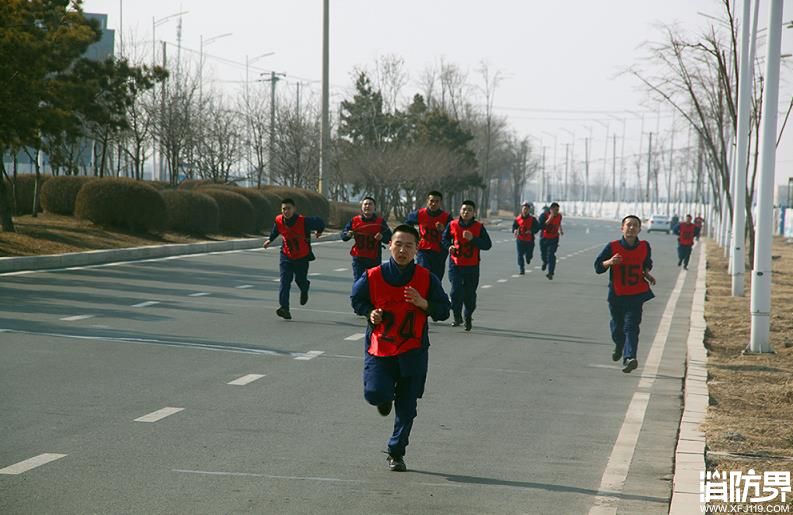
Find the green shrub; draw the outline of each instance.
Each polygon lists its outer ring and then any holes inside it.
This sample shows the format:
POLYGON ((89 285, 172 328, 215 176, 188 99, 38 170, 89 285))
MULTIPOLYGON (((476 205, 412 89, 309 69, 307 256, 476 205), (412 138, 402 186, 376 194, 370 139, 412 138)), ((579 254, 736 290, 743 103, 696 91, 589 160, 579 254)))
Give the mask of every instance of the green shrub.
POLYGON ((200 192, 182 190, 166 189, 159 192, 165 201, 168 217, 168 228, 182 233, 201 235, 219 233, 219 208, 217 202, 211 197, 200 192))
MULTIPOLYGON (((26 174, 18 174, 15 183, 14 191, 15 197, 16 215, 27 215, 33 213, 33 205, 35 186, 35 174, 26 174)), ((40 175, 40 187, 42 187, 45 181, 52 176, 46 175, 40 175)), ((6 180, 6 185, 10 196, 11 188, 11 183, 6 180)), ((40 202, 39 208, 39 212, 42 211, 40 202)))
POLYGON ((161 232, 167 227, 167 213, 165 201, 156 189, 144 182, 127 178, 111 177, 93 181, 85 185, 79 192, 76 199, 74 212, 76 217, 89 220, 99 225, 127 228, 134 231, 161 232))
POLYGON ((212 188, 206 187, 201 189, 201 193, 212 197, 217 203, 219 210, 219 228, 222 233, 231 234, 241 234, 254 232, 256 221, 256 213, 253 206, 249 200, 241 194, 222 188, 212 188))
POLYGON ((345 203, 330 201, 330 215, 328 221, 329 226, 337 228, 342 228, 355 216, 361 213, 360 205, 353 203, 345 203))
POLYGON ((212 188, 228 191, 240 194, 249 200, 253 207, 255 212, 255 221, 254 232, 258 233, 265 229, 269 230, 277 213, 280 212, 280 203, 278 206, 278 212, 273 206, 268 198, 260 191, 254 189, 238 187, 233 185, 204 185, 195 190, 203 192, 207 189, 212 188))
POLYGON ((49 179, 42 185, 41 196, 41 205, 44 211, 51 213, 66 215, 73 215, 75 208, 75 202, 81 188, 85 185, 93 181, 97 180, 96 177, 84 176, 56 176, 49 179))

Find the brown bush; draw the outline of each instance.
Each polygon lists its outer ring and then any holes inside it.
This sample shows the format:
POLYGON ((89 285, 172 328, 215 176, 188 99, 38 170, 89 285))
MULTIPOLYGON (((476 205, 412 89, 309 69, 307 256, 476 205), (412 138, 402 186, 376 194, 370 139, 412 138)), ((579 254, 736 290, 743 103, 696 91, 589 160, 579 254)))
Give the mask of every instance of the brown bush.
POLYGON ((165 201, 168 218, 168 228, 183 233, 199 235, 218 233, 220 216, 218 204, 212 197, 201 192, 184 190, 165 189, 159 192, 165 201))
MULTIPOLYGON (((35 186, 35 181, 36 175, 26 173, 17 175, 14 186, 14 191, 16 211, 15 215, 27 215, 33 213, 33 205, 35 186)), ((42 187, 45 181, 52 176, 47 175, 40 175, 40 187, 42 187)), ((11 183, 6 180, 6 185, 10 197, 11 187, 11 183)), ((39 212, 42 211, 41 205, 39 205, 39 212)))
POLYGON ((156 189, 144 182, 122 177, 112 177, 91 181, 80 189, 76 199, 74 212, 76 217, 89 220, 99 225, 127 228, 134 231, 161 232, 167 227, 167 213, 165 201, 156 189))
POLYGON ((75 202, 81 188, 85 185, 98 179, 96 177, 82 176, 56 176, 49 179, 43 184, 41 194, 41 205, 44 211, 57 214, 66 215, 73 215, 75 210, 75 202))
POLYGON ((233 192, 242 195, 250 201, 255 211, 255 221, 254 232, 258 233, 265 229, 269 229, 277 213, 280 212, 280 203, 278 207, 274 207, 270 200, 259 190, 248 188, 244 188, 232 185, 219 185, 212 184, 208 185, 199 186, 196 191, 203 191, 209 188, 215 188, 233 192))
POLYGON ((308 216, 315 216, 320 218, 327 222, 330 215, 329 201, 322 195, 314 191, 304 189, 279 186, 269 186, 264 190, 279 196, 279 201, 278 208, 280 213, 280 199, 287 198, 292 198, 295 202, 298 213, 308 216))
POLYGON ((328 222, 328 225, 332 227, 341 228, 355 216, 361 213, 361 209, 359 204, 351 203, 345 203, 330 201, 330 214, 328 222))
POLYGON ((206 187, 201 189, 201 193, 212 197, 217 203, 219 210, 219 227, 221 232, 228 234, 241 234, 254 232, 256 221, 256 212, 252 204, 245 196, 223 188, 212 188, 206 187))

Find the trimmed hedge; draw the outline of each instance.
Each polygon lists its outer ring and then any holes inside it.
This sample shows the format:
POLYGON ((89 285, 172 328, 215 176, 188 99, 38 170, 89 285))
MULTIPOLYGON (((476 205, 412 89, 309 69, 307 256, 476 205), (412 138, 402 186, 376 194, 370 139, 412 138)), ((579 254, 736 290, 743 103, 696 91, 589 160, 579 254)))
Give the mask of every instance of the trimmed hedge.
POLYGON ((211 185, 203 185, 198 187, 195 191, 203 192, 211 188, 234 192, 243 196, 249 200, 253 207, 255 212, 255 221, 254 232, 258 233, 265 229, 269 229, 275 217, 280 211, 280 203, 274 208, 270 200, 261 192, 254 189, 238 187, 233 185, 220 185, 215 184, 211 185))
POLYGON ((154 188, 159 191, 171 189, 173 189, 170 183, 166 181, 157 181, 154 180, 150 181, 146 181, 146 183, 154 188))
POLYGON ((99 225, 121 227, 136 231, 161 232, 165 230, 168 216, 164 199, 155 188, 141 181, 119 177, 111 177, 92 181, 81 188, 76 199, 74 212, 76 217, 89 220, 99 225))
MULTIPOLYGON (((33 206, 35 182, 35 174, 18 174, 15 183, 14 193, 15 195, 16 215, 27 215, 33 213, 33 206)), ((40 187, 43 187, 43 184, 52 176, 46 175, 40 175, 41 180, 40 187)), ((10 198, 11 187, 11 183, 7 180, 6 185, 8 189, 10 198)), ((41 190, 40 192, 40 199, 39 212, 42 212, 41 201, 41 190)))
POLYGON ((361 213, 360 205, 355 203, 346 203, 330 201, 330 215, 328 221, 329 226, 338 228, 342 228, 355 216, 361 213))
POLYGON ((185 179, 178 185, 178 189, 184 189, 189 190, 208 185, 224 186, 225 185, 215 183, 211 180, 197 179, 185 179))
POLYGON ((280 200, 288 197, 294 199, 298 213, 308 216, 315 216, 327 221, 330 215, 329 201, 322 195, 314 191, 298 188, 278 186, 267 186, 262 188, 266 191, 273 193, 279 197, 278 206, 277 210, 280 214, 280 200))
POLYGON ((85 185, 98 179, 96 177, 86 176, 56 176, 49 179, 42 185, 41 194, 41 205, 44 211, 57 214, 66 215, 73 215, 75 210, 75 202, 79 192, 84 185, 85 185))
POLYGON ((218 233, 220 216, 217 202, 211 197, 203 193, 184 190, 163 189, 159 192, 165 202, 169 229, 189 234, 202 235, 218 233))
POLYGON ((219 228, 222 233, 235 234, 253 233, 256 225, 256 212, 250 201, 244 196, 224 188, 211 188, 207 187, 201 189, 201 193, 212 197, 217 203, 219 210, 219 228))

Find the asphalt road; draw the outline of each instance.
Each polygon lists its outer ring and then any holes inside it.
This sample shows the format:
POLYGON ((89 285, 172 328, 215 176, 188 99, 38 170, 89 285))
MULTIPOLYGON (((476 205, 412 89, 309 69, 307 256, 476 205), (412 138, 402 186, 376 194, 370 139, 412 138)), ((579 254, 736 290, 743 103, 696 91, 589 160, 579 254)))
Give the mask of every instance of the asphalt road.
POLYGON ((646 305, 639 351, 640 368, 627 376, 611 361, 605 277, 594 274, 592 260, 607 242, 620 236, 616 223, 574 219, 566 222, 556 277, 551 282, 539 271, 539 247, 529 274, 518 276, 510 223, 488 227, 495 246, 483 255, 478 307, 471 334, 445 323, 431 324, 430 373, 407 452, 407 473, 388 472, 382 452, 393 423, 363 401, 361 379, 364 321, 352 313, 348 297, 352 281, 348 243, 325 241, 315 247, 310 302, 301 308, 293 286, 291 322, 276 318, 278 249, 230 252, 74 269, 0 275, 0 513, 581 513, 667 513, 670 494, 675 440, 681 409, 681 385, 695 268, 686 273, 677 268, 674 236, 649 235, 655 260, 656 299, 646 305), (660 327, 654 360, 647 358, 660 327))

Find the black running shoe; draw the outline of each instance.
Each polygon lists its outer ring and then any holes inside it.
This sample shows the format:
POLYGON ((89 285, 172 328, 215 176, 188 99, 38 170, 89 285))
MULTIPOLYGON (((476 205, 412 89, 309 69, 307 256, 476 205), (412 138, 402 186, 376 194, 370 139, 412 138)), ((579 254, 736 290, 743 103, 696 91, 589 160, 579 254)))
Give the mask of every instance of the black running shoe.
POLYGON ((615 345, 614 351, 613 351, 612 355, 612 359, 615 363, 621 359, 623 350, 622 347, 618 346, 615 345))
POLYGON ((623 363, 623 367, 622 371, 625 373, 629 373, 634 370, 638 367, 638 363, 637 359, 633 358, 626 358, 623 363))
POLYGON ((386 459, 386 462, 390 470, 397 472, 402 472, 406 471, 406 465, 402 456, 394 456, 389 453, 386 459))
POLYGON ((291 314, 288 308, 284 308, 282 307, 278 309, 277 308, 276 313, 279 317, 289 320, 292 318, 291 314))
POLYGON ((525 270, 519 270, 519 275, 525 275, 525 270))
POLYGON ((379 414, 384 417, 389 415, 392 409, 392 403, 390 400, 389 402, 377 405, 377 409, 379 414))
POLYGON ((308 293, 308 289, 304 290, 306 291, 301 291, 300 298, 300 305, 305 305, 307 302, 309 297, 308 293))
POLYGON ((545 271, 547 267, 547 263, 543 262, 542 266, 541 267, 542 271, 545 271))
POLYGON ((471 317, 467 317, 465 320, 465 324, 464 329, 466 331, 471 331, 472 327, 472 319, 471 317))
POLYGON ((553 273, 549 273, 545 276, 550 280, 553 280, 554 275, 553 273))
POLYGON ((463 324, 463 320, 461 316, 459 316, 455 315, 452 323, 452 327, 457 327, 463 324))

